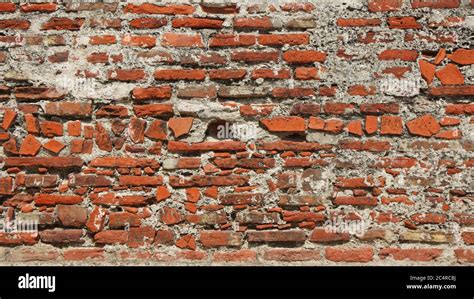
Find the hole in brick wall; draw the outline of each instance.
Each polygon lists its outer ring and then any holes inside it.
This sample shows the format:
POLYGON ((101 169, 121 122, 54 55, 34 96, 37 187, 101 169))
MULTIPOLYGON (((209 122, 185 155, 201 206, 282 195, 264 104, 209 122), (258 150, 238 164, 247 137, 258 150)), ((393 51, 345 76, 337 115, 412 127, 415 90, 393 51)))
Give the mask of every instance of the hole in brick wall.
POLYGON ((217 139, 219 139, 218 134, 222 125, 224 128, 226 125, 229 126, 228 122, 227 122, 224 120, 212 120, 208 125, 205 134, 206 136, 211 137, 217 139))

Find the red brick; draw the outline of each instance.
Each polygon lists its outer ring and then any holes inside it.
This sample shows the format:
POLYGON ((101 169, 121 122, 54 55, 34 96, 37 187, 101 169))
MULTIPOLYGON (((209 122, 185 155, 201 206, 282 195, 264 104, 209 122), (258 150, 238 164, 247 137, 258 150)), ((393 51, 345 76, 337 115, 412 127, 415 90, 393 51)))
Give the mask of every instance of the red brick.
POLYGON ((352 96, 364 96, 375 95, 376 91, 374 86, 354 85, 355 86, 350 86, 348 89, 348 94, 352 96))
POLYGON ((98 118, 105 118, 109 117, 110 118, 115 117, 124 118, 128 116, 128 111, 127 107, 119 105, 106 105, 97 110, 95 114, 97 119, 98 118))
POLYGON ((441 224, 446 222, 447 218, 446 216, 441 214, 427 213, 417 213, 413 215, 412 214, 411 218, 414 222, 424 224, 441 224))
POLYGON ((457 50, 452 53, 454 54, 448 55, 448 58, 458 64, 465 65, 467 65, 474 64, 474 50, 462 49, 457 49, 457 50))
POLYGON ((342 242, 346 242, 350 240, 350 235, 349 233, 329 232, 324 228, 320 228, 313 230, 309 239, 311 242, 320 243, 342 242))
POLYGON ((436 138, 443 139, 451 140, 454 139, 461 139, 462 137, 462 132, 459 130, 443 130, 445 131, 441 131, 435 135, 436 138))
POLYGON ((58 218, 62 225, 68 227, 75 227, 80 228, 86 224, 87 218, 87 209, 76 205, 58 205, 56 209, 58 218))
POLYGON ((379 19, 374 19, 354 18, 350 18, 346 19, 342 18, 340 18, 336 21, 337 26, 344 27, 362 27, 373 26, 377 26, 381 25, 381 20, 379 19))
POLYGON ((49 151, 55 154, 59 154, 58 153, 67 146, 56 140, 50 140, 44 144, 43 145, 44 148, 49 151))
POLYGON ((259 149, 269 151, 312 151, 320 150, 326 148, 330 148, 331 146, 324 145, 314 142, 297 142, 293 141, 279 140, 281 141, 261 143, 256 147, 259 149))
POLYGON ((52 121, 42 121, 40 124, 40 128, 41 134, 47 137, 60 136, 64 135, 63 134, 63 124, 61 123, 56 122, 52 121))
POLYGON ((457 118, 449 117, 445 117, 441 119, 439 123, 440 123, 441 126, 453 126, 458 125, 460 124, 460 120, 457 118))
POLYGON ((84 261, 90 259, 104 259, 104 249, 102 248, 75 248, 73 249, 68 249, 63 252, 63 256, 65 260, 72 261, 84 261))
POLYGON ((406 73, 412 72, 411 71, 411 67, 388 67, 381 72, 384 74, 391 74, 397 78, 400 79, 404 77, 406 73))
POLYGON ((465 96, 474 95, 474 85, 464 85, 460 86, 448 86, 432 87, 428 90, 430 95, 439 97, 440 96, 465 96))
POLYGON ((156 198, 157 202, 163 201, 171 196, 171 194, 166 186, 161 186, 157 188, 156 193, 156 198))
POLYGON ((167 131, 166 122, 159 120, 153 120, 155 121, 151 122, 144 133, 146 137, 157 140, 166 140, 167 138, 167 131))
POLYGON ((169 33, 164 33, 162 37, 161 45, 163 46, 182 47, 200 47, 200 48, 204 47, 201 34, 198 33, 194 34, 169 33))
POLYGON ((1 195, 5 195, 12 194, 13 190, 14 192, 13 179, 10 177, 1 177, 0 180, 0 193, 1 195))
POLYGON ((40 128, 38 119, 31 114, 26 114, 24 115, 25 121, 26 129, 28 133, 37 135, 40 131, 40 128))
POLYGON ((341 177, 337 179, 336 186, 343 188, 357 188, 378 187, 383 187, 385 183, 385 181, 382 177, 378 178, 374 178, 370 176, 366 178, 364 177, 350 178, 343 178, 341 177))
POLYGON ((326 53, 318 51, 310 50, 291 50, 284 52, 282 56, 283 60, 284 60, 289 63, 300 64, 304 64, 316 62, 324 62, 326 59, 326 53))
POLYGON ((90 102, 67 102, 63 101, 61 102, 52 102, 46 103, 45 108, 45 113, 50 115, 59 116, 72 117, 70 116, 82 117, 91 116, 92 112, 92 106, 90 102))
POLYGON ((342 132, 344 125, 344 121, 343 121, 339 119, 329 119, 325 121, 323 131, 337 134, 338 133, 342 132))
POLYGON ((464 77, 459 69, 456 65, 452 64, 448 64, 444 67, 436 72, 436 77, 440 80, 443 85, 460 85, 464 84, 464 77))
POLYGON ((108 214, 108 210, 96 206, 90 214, 86 223, 86 226, 89 231, 93 233, 99 232, 99 231, 103 230, 105 223, 105 219, 108 214))
POLYGON ((91 36, 89 40, 89 44, 94 45, 102 45, 115 44, 116 42, 117 41, 115 36, 113 35, 101 35, 99 36, 91 36))
POLYGON ((190 130, 192 126, 193 122, 193 118, 191 117, 183 117, 181 118, 171 118, 168 122, 168 126, 173 133, 176 138, 180 137, 188 133, 190 130))
MULTIPOLYGON (((0 245, 4 246, 27 245, 33 245, 38 242, 38 235, 34 233, 2 233, 4 232, 0 233, 0 245)), ((32 256, 31 252, 27 252, 30 253, 26 255, 32 256)), ((29 249, 27 248, 27 250, 31 250, 29 249)))
POLYGON ((146 122, 145 120, 139 118, 133 117, 130 121, 128 129, 128 134, 133 143, 143 143, 144 141, 144 134, 145 130, 146 122))
POLYGON ((363 134, 362 126, 362 122, 359 120, 355 120, 350 122, 349 122, 347 126, 346 127, 348 132, 355 135, 362 136, 363 134))
POLYGON ((257 254, 255 251, 249 250, 244 249, 244 250, 233 251, 229 252, 215 252, 212 257, 213 262, 217 262, 230 263, 235 262, 256 263, 257 261, 257 254))
POLYGON ((60 257, 60 252, 55 249, 44 248, 38 247, 34 247, 30 248, 22 248, 14 249, 10 250, 9 257, 8 255, 7 261, 15 263, 34 262, 50 262, 57 261, 60 257))
POLYGON ((381 127, 380 134, 383 135, 402 135, 403 131, 403 122, 401 117, 395 116, 383 115, 381 118, 381 127))
POLYGON ((147 14, 154 14, 179 15, 183 15, 192 14, 195 10, 194 6, 188 5, 173 5, 161 6, 149 3, 142 3, 144 4, 137 5, 131 4, 127 4, 124 8, 124 13, 147 14))
POLYGON ((173 115, 173 105, 171 104, 149 104, 147 105, 134 105, 134 113, 135 113, 137 117, 144 117, 148 116, 165 117, 173 115))
POLYGON ((248 34, 217 34, 212 36, 209 40, 209 47, 240 47, 251 46, 256 44, 256 36, 248 34))
POLYGON ((312 88, 300 88, 296 87, 298 88, 274 88, 272 91, 272 96, 276 98, 295 98, 306 97, 310 97, 315 95, 314 89, 312 88))
POLYGON ((474 232, 472 232, 466 231, 461 234, 461 236, 465 244, 469 245, 473 245, 474 243, 474 232))
POLYGON ((453 252, 455 252, 455 255, 458 260, 458 261, 463 262, 473 263, 474 261, 474 250, 466 249, 457 249, 453 252))
POLYGON ((291 109, 290 112, 291 115, 317 115, 321 112, 321 106, 317 104, 303 104, 297 103, 299 104, 294 104, 291 109))
POLYGON ((220 69, 222 70, 216 69, 218 70, 210 70, 209 73, 209 78, 212 80, 238 80, 242 79, 246 76, 247 72, 245 69, 234 69, 236 70, 220 69))
POLYGON ((304 242, 306 239, 306 235, 304 231, 294 230, 290 230, 286 231, 248 231, 247 234, 248 238, 248 242, 255 243, 265 242, 266 243, 279 243, 277 242, 293 243, 304 242))
POLYGON ((222 28, 222 25, 224 21, 219 19, 197 18, 188 17, 186 18, 177 18, 173 19, 172 24, 173 28, 181 28, 206 29, 218 29, 222 28))
POLYGON ((201 81, 205 79, 206 75, 205 70, 191 69, 163 69, 161 70, 156 70, 154 74, 155 80, 176 81, 174 80, 192 80, 201 81))
POLYGON ((261 45, 273 46, 294 45, 300 45, 309 44, 310 39, 308 34, 265 34, 258 36, 258 43, 261 45))
POLYGON ((153 159, 137 158, 129 157, 125 156, 121 157, 114 157, 108 156, 110 157, 102 157, 96 158, 90 162, 90 166, 95 167, 118 168, 124 168, 143 167, 147 167, 147 166, 155 168, 159 167, 159 163, 153 159))
POLYGON ((105 64, 109 63, 109 56, 107 53, 101 52, 100 53, 96 52, 98 53, 93 53, 88 56, 87 57, 87 61, 91 63, 97 64, 98 63, 105 63, 105 64))
POLYGON ((28 20, 22 19, 3 19, 5 20, 0 20, 0 29, 8 29, 21 30, 25 30, 29 29, 30 25, 30 23, 28 20))
POLYGON ((319 94, 320 96, 329 97, 333 97, 335 96, 337 91, 337 87, 335 86, 321 86, 319 90, 319 94))
POLYGON ((377 132, 378 128, 378 118, 377 116, 367 115, 365 119, 365 130, 367 134, 373 134, 377 132))
POLYGON ((241 246, 243 242, 241 234, 239 233, 223 231, 200 231, 200 242, 206 247, 217 247, 221 246, 232 247, 237 247, 241 246))
POLYGON ((376 206, 377 204, 377 198, 369 197, 359 197, 343 196, 339 196, 335 198, 334 203, 337 205, 346 205, 365 206, 376 206))
POLYGON ((109 218, 108 224, 109 228, 114 229, 120 229, 126 227, 134 227, 139 226, 141 225, 141 221, 139 217, 135 214, 134 214, 127 212, 118 212, 114 213, 110 213, 109 218))
POLYGON ((10 109, 5 109, 4 111, 2 125, 1 123, 1 128, 4 130, 8 130, 16 119, 17 114, 14 110, 10 109))
POLYGON ((170 245, 174 244, 174 235, 173 231, 169 230, 159 230, 156 232, 155 239, 155 243, 160 244, 166 245, 170 245))
POLYGON ((0 3, 0 13, 4 13, 15 12, 16 8, 16 7, 15 3, 7 2, 2 2, 4 3, 0 3))
POLYGON ((322 119, 318 117, 310 117, 308 124, 308 129, 317 130, 324 130, 325 125, 325 121, 322 119))
POLYGON ((231 60, 234 61, 238 61, 251 63, 264 62, 274 62, 278 61, 279 57, 279 52, 275 51, 240 51, 238 52, 232 52, 231 55, 231 60))
POLYGON ((390 29, 421 29, 423 25, 419 24, 415 18, 416 17, 392 17, 388 18, 388 24, 390 29))
POLYGON ((330 114, 339 115, 350 113, 352 112, 354 108, 353 104, 340 103, 332 102, 326 102, 324 105, 324 111, 326 114, 330 114))
POLYGON ((112 151, 112 141, 109 134, 105 128, 100 123, 96 123, 96 124, 94 132, 94 137, 96 145, 102 150, 109 152, 112 151))
POLYGON ((20 147, 19 152, 20 155, 35 156, 38 154, 41 148, 42 147, 40 142, 32 135, 27 135, 23 140, 20 147))
POLYGON ((400 157, 396 158, 392 158, 394 159, 387 158, 383 159, 383 160, 379 165, 379 166, 389 168, 410 168, 416 165, 417 161, 416 159, 404 157, 400 157))
POLYGON ((436 55, 433 63, 436 65, 439 65, 446 57, 446 50, 443 48, 442 48, 438 51, 437 55, 436 55))
POLYGON ((81 167, 84 162, 81 158, 77 157, 30 157, 32 158, 23 157, 19 158, 15 157, 8 157, 4 159, 5 166, 10 167, 34 167, 57 168, 66 168, 81 167))
POLYGON ((385 258, 389 256, 396 260, 403 260, 408 259, 414 261, 418 261, 425 262, 434 260, 438 258, 442 254, 443 250, 435 248, 415 248, 411 249, 391 248, 384 248, 379 251, 379 255, 381 258, 385 258))
POLYGON ((319 70, 318 68, 310 67, 297 67, 295 70, 295 79, 300 80, 319 80, 319 70))
POLYGON ((429 1, 423 0, 412 0, 411 3, 412 8, 416 9, 421 8, 430 8, 434 9, 451 8, 458 8, 460 5, 461 1, 459 0, 427 0, 429 1))
POLYGON ((419 60, 419 64, 420 70, 422 76, 428 84, 431 84, 434 78, 436 66, 428 62, 425 60, 419 60))
POLYGON ((183 249, 187 249, 196 250, 196 242, 194 236, 187 234, 189 235, 185 235, 177 240, 176 241, 175 245, 179 248, 183 249))
POLYGON ((252 71, 252 79, 256 79, 260 78, 267 79, 289 79, 291 75, 291 71, 288 69, 272 70, 274 69, 256 69, 252 71))
POLYGON ((129 24, 132 28, 141 29, 156 29, 166 25, 168 21, 164 18, 138 18, 130 21, 129 24))
POLYGON ((189 180, 184 179, 176 176, 170 176, 170 185, 174 187, 195 187, 218 186, 229 186, 236 185, 238 186, 247 184, 249 178, 245 176, 232 175, 226 176, 219 176, 221 177, 202 175, 194 175, 189 178, 189 180))
POLYGON ((228 141, 208 142, 196 143, 190 144, 186 142, 170 141, 168 144, 168 150, 171 152, 181 152, 212 151, 240 151, 245 149, 245 144, 241 142, 235 141, 228 141))
POLYGON ((261 119, 261 123, 265 128, 271 132, 304 132, 306 128, 305 121, 302 117, 276 117, 269 119, 261 119))
POLYGON ((159 176, 153 176, 155 177, 147 176, 120 176, 119 181, 120 185, 137 186, 154 186, 161 185, 163 182, 163 178, 159 176))
POLYGON ((120 230, 106 230, 99 232, 94 235, 94 242, 98 244, 123 244, 127 243, 128 239, 128 231, 120 230))
POLYGON ((325 256, 328 260, 336 262, 355 262, 364 263, 372 261, 374 253, 373 249, 369 247, 359 248, 346 248, 330 247, 325 249, 325 256))
POLYGON ((395 11, 400 10, 403 2, 402 0, 369 0, 368 4, 368 8, 370 12, 380 12, 395 11))
POLYGON ((255 17, 253 18, 235 18, 233 22, 233 25, 234 29, 257 30, 268 30, 276 28, 272 19, 268 17, 255 17))
POLYGON ((50 20, 45 23, 42 24, 41 29, 44 30, 68 30, 75 31, 80 30, 86 19, 82 18, 77 18, 73 19, 65 18, 51 18, 50 20))
POLYGON ((108 206, 118 205, 135 207, 133 206, 142 206, 147 204, 148 198, 144 196, 136 195, 131 195, 117 196, 112 192, 110 192, 93 200, 93 204, 108 206))
POLYGON ((294 2, 296 3, 287 3, 280 5, 280 7, 283 11, 294 12, 310 12, 314 10, 315 9, 315 5, 311 3, 298 3, 294 2))
POLYGON ((63 244, 61 245, 70 244, 80 244, 86 242, 83 238, 83 231, 79 229, 69 229, 65 230, 44 230, 39 233, 41 241, 44 243, 55 244, 63 244))
POLYGON ((305 249, 272 249, 270 250, 266 250, 263 254, 263 258, 264 260, 284 262, 293 262, 312 261, 321 260, 321 255, 319 251, 315 249, 311 250, 305 249))
POLYGON ((201 9, 205 12, 209 14, 235 14, 239 12, 239 9, 236 4, 226 4, 222 5, 216 4, 218 5, 211 5, 213 4, 207 5, 201 4, 201 9))
POLYGON ((173 208, 168 207, 164 207, 162 210, 161 215, 161 219, 165 224, 170 225, 176 224, 181 222, 184 221, 184 218, 182 214, 177 210, 173 208))
POLYGON ((393 60, 412 61, 416 61, 416 60, 418 56, 418 52, 414 50, 406 50, 392 49, 388 49, 390 50, 385 50, 381 52, 378 56, 379 60, 393 60))
POLYGON ((414 135, 426 137, 429 137, 439 132, 440 128, 440 126, 436 120, 431 114, 426 114, 428 115, 425 115, 410 121, 406 123, 406 125, 410 133, 414 135))
POLYGON ((20 5, 20 11, 24 13, 37 12, 52 12, 56 11, 57 7, 57 3, 34 3, 30 4, 24 4, 20 5))
POLYGON ((217 94, 216 87, 212 85, 206 85, 204 86, 196 85, 186 87, 182 88, 179 89, 177 94, 178 98, 191 98, 189 99, 198 98, 216 98, 217 94))
POLYGON ((137 81, 144 79, 146 75, 143 69, 116 69, 114 70, 110 70, 107 72, 107 76, 109 80, 122 81, 126 82, 137 81))
POLYGON ((134 88, 132 91, 132 96, 135 101, 158 100, 165 100, 171 98, 172 91, 172 87, 167 85, 163 86, 154 87, 142 88, 134 88))
POLYGON ((122 45, 129 46, 140 47, 147 48, 151 48, 155 46, 156 44, 156 37, 149 35, 124 35, 121 40, 122 45))

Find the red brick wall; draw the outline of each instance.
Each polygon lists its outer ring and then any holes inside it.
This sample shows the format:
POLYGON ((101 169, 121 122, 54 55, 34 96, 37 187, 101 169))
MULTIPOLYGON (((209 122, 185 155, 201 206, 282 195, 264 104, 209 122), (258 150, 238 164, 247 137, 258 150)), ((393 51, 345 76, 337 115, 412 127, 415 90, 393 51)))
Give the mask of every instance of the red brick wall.
POLYGON ((202 5, 180 2, 172 4, 130 3, 0 3, 0 206, 3 221, 39 221, 39 234, 0 232, 0 263, 7 263, 178 263, 317 264, 466 264, 474 262, 474 183, 473 176, 474 154, 474 65, 472 1, 363 0, 359 1, 239 2, 234 5, 202 5), (357 225, 357 232, 342 229, 342 225, 357 225))

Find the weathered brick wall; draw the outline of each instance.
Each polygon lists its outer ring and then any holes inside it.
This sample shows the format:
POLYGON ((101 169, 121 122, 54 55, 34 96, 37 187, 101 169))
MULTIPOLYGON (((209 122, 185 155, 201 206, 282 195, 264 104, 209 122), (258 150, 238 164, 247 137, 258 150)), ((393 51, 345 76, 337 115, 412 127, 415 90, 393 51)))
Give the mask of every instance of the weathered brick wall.
POLYGON ((474 0, 350 0, 344 1, 316 0, 289 3, 266 1, 219 4, 176 1, 165 3, 112 2, 108 3, 0 3, 0 205, 4 221, 39 220, 39 234, 0 232, 0 263, 177 263, 314 264, 466 264, 474 262, 473 166, 474 162, 474 52, 473 48, 474 0), (358 233, 334 230, 344 224, 358 225, 358 233))

